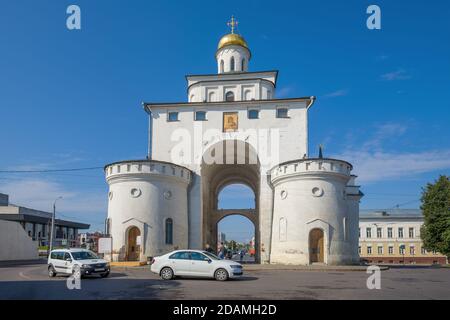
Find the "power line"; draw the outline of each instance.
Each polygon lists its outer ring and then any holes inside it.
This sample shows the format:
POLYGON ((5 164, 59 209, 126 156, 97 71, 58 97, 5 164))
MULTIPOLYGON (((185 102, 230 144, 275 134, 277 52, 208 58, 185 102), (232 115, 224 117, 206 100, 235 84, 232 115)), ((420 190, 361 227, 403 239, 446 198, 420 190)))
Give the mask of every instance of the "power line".
POLYGON ((42 173, 61 172, 67 172, 80 171, 95 170, 102 169, 105 167, 101 166, 103 167, 89 167, 79 168, 59 169, 54 169, 34 170, 0 170, 0 173, 42 173))

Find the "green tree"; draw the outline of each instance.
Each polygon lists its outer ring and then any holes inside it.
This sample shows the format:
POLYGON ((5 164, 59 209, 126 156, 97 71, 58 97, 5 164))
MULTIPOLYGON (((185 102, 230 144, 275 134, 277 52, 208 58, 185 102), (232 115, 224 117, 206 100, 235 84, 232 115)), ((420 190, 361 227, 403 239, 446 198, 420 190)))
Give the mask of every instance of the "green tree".
POLYGON ((424 216, 424 223, 421 230, 421 235, 425 248, 430 251, 434 250, 450 257, 450 177, 446 176, 442 176, 433 184, 429 183, 423 190, 422 197, 422 204, 421 208, 424 216))

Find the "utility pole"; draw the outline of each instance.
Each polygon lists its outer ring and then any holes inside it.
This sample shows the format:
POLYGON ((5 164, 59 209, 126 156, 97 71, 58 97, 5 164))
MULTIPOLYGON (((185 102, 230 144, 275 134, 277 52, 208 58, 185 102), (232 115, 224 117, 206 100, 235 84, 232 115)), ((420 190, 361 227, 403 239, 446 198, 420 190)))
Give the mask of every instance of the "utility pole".
POLYGON ((56 212, 56 201, 60 199, 62 199, 62 197, 61 196, 56 199, 55 200, 53 204, 53 210, 51 224, 50 243, 49 250, 49 254, 50 254, 53 248, 54 234, 54 228, 56 212))

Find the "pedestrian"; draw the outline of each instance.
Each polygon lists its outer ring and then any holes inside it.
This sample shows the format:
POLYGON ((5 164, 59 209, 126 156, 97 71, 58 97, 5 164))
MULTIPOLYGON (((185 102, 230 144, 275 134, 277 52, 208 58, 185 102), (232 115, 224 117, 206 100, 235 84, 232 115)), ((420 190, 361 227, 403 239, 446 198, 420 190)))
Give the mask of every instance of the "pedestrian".
POLYGON ((225 249, 224 244, 225 243, 221 242, 218 248, 218 254, 219 258, 223 260, 225 257, 225 249))
POLYGON ((239 254, 240 256, 240 262, 243 262, 244 255, 244 251, 245 250, 241 249, 239 254))
POLYGON ((205 251, 209 253, 213 253, 214 251, 210 246, 209 244, 206 244, 205 251))

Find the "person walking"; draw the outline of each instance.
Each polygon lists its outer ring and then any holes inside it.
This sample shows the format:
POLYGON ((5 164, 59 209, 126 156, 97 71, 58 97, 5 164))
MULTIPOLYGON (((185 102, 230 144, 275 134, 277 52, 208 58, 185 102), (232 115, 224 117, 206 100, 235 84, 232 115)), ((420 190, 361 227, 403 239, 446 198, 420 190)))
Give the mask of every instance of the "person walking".
POLYGON ((214 251, 210 246, 209 244, 206 244, 205 251, 210 253, 214 253, 214 251))
POLYGON ((221 242, 218 248, 218 254, 219 258, 223 260, 225 257, 225 249, 224 244, 225 243, 221 242))
POLYGON ((244 255, 244 251, 242 248, 239 253, 240 259, 241 264, 243 261, 244 255))

